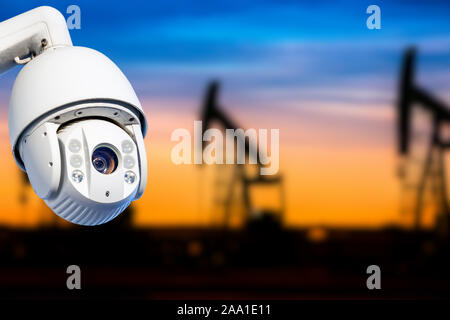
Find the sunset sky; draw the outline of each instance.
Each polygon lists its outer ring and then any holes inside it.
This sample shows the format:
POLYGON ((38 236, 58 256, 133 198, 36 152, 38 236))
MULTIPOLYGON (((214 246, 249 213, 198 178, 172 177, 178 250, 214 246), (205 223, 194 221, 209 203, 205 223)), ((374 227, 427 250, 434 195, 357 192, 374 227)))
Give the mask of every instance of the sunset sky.
MULTIPOLYGON (((394 109, 398 73, 403 50, 411 44, 418 47, 418 82, 444 100, 450 102, 450 3, 438 0, 431 5, 414 1, 380 1, 382 30, 367 30, 365 9, 372 2, 358 1, 326 1, 319 3, 302 4, 297 1, 187 1, 122 1, 114 4, 104 1, 59 2, 54 1, 0 2, 1 21, 40 5, 52 5, 64 14, 68 5, 77 4, 81 9, 81 30, 71 30, 73 44, 98 49, 118 64, 133 85, 148 117, 149 131, 145 140, 149 157, 149 179, 145 195, 135 203, 136 222, 139 226, 154 225, 209 225, 217 220, 212 206, 213 168, 199 168, 187 165, 175 166, 170 159, 170 152, 175 143, 170 140, 171 132, 178 128, 193 129, 193 121, 198 119, 202 96, 209 79, 220 79, 222 86, 220 98, 225 109, 243 128, 280 128, 280 173, 285 177, 286 205, 285 222, 291 226, 316 225, 375 227, 390 224, 404 224, 408 218, 399 214, 400 185, 395 175, 397 162, 395 145, 394 109)), ((19 173, 10 152, 7 124, 7 111, 11 87, 19 67, 0 76, 0 173, 0 224, 32 226, 53 221, 53 215, 29 189, 29 203, 23 206, 17 201, 20 190, 19 173)))

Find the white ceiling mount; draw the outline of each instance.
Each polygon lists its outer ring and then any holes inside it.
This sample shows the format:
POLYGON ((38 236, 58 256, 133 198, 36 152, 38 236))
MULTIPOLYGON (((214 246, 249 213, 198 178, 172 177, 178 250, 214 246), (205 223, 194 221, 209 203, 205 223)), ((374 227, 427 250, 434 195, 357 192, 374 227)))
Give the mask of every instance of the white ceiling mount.
POLYGON ((0 74, 18 64, 25 64, 46 49, 58 46, 72 46, 72 42, 70 36, 64 17, 59 11, 51 7, 45 6, 41 6, 0 23, 0 74))

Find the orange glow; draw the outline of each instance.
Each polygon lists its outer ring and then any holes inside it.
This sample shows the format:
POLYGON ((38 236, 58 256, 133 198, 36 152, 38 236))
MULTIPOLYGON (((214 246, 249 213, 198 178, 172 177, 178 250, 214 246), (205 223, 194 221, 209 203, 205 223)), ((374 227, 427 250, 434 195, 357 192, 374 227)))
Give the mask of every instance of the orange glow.
MULTIPOLYGON (((355 226, 374 227, 401 222, 399 214, 399 184, 394 175, 396 161, 392 139, 383 141, 362 139, 359 134, 360 126, 353 127, 351 122, 334 130, 326 121, 322 124, 301 116, 293 117, 287 114, 273 114, 254 116, 243 112, 238 121, 248 128, 280 128, 280 172, 284 175, 286 210, 285 223, 289 226, 320 225, 325 226, 355 226)), ((171 162, 170 153, 176 142, 169 141, 172 131, 177 128, 187 128, 191 133, 197 109, 188 108, 176 112, 164 107, 165 101, 144 101, 144 108, 148 111, 149 129, 146 141, 148 155, 149 173, 146 193, 133 205, 136 210, 135 220, 136 226, 166 225, 208 225, 220 222, 220 217, 215 216, 213 200, 215 168, 204 166, 200 168, 193 165, 176 165, 171 162)), ((4 155, 0 160, 0 172, 2 179, 0 183, 1 200, 0 224, 28 226, 51 223, 59 220, 31 190, 27 190, 28 203, 22 206, 18 201, 21 188, 19 172, 10 153, 6 114, 0 117, 0 152, 4 155)), ((368 115, 364 121, 376 121, 391 122, 390 113, 387 117, 368 115)), ((376 138, 376 131, 364 134, 376 138)), ((259 200, 268 200, 263 192, 259 200)), ((348 111, 340 116, 345 121, 348 111)))

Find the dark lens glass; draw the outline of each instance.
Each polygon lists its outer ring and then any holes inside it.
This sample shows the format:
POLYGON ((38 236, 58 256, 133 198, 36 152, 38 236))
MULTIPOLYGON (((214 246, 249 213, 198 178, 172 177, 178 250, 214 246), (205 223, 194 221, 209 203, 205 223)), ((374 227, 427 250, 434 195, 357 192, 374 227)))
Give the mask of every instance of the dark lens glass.
POLYGON ((94 168, 99 172, 103 174, 109 174, 115 171, 118 165, 118 158, 114 150, 106 146, 102 146, 95 149, 92 155, 92 163, 94 168))

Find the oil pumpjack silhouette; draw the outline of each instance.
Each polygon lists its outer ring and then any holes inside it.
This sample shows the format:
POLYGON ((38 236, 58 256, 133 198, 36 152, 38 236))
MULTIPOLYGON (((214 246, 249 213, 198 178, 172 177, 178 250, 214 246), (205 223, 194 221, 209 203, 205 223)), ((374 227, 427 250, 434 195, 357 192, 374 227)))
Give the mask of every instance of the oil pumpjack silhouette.
MULTIPOLYGON (((233 169, 230 182, 228 184, 225 198, 221 201, 224 211, 224 216, 223 227, 229 226, 231 216, 233 209, 233 204, 236 200, 234 190, 241 190, 240 196, 244 206, 243 215, 243 221, 247 227, 259 227, 268 228, 276 226, 281 226, 285 208, 283 184, 282 176, 277 174, 272 176, 260 174, 261 163, 259 160, 259 155, 258 150, 254 150, 255 146, 250 143, 248 139, 239 143, 244 143, 246 158, 250 153, 257 154, 256 174, 251 174, 246 170, 245 165, 232 165, 233 169), (265 187, 272 187, 274 186, 278 189, 280 203, 277 209, 264 209, 256 207, 251 195, 252 188, 265 187), (236 188, 239 184, 242 188, 236 188)), ((211 81, 208 85, 206 91, 201 112, 203 135, 206 130, 213 127, 214 123, 219 124, 222 130, 242 128, 226 114, 218 101, 218 98, 220 85, 218 81, 211 81)), ((203 144, 204 149, 207 144, 203 144)))
MULTIPOLYGON (((397 105, 397 124, 398 152, 400 156, 411 161, 411 146, 412 142, 415 138, 412 132, 412 115, 414 107, 420 107, 431 115, 432 126, 430 138, 427 142, 427 152, 417 184, 413 186, 408 185, 404 185, 404 188, 413 188, 415 192, 413 208, 414 220, 414 226, 417 231, 422 227, 422 223, 425 206, 425 195, 428 183, 432 185, 432 197, 437 209, 437 218, 436 227, 445 230, 448 234, 449 224, 449 217, 450 213, 447 192, 444 155, 446 150, 450 148, 450 139, 443 137, 443 127, 450 124, 450 111, 449 107, 426 91, 415 83, 415 62, 416 52, 415 48, 408 48, 405 53, 400 77, 399 98, 397 105)), ((402 178, 406 180, 406 175, 402 178)))

